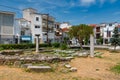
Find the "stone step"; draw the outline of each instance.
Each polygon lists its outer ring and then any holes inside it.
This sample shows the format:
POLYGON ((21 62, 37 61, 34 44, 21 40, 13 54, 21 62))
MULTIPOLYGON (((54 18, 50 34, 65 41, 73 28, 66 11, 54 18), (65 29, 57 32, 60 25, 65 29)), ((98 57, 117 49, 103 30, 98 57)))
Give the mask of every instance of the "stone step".
POLYGON ((51 70, 53 69, 49 66, 28 66, 27 68, 32 71, 41 72, 53 71, 51 70))

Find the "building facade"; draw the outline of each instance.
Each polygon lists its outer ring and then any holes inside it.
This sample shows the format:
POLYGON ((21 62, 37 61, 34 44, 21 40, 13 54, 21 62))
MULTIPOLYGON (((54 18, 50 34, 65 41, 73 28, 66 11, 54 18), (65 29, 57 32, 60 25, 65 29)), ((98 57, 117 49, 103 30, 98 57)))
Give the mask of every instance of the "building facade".
POLYGON ((14 19, 15 13, 11 12, 6 11, 8 12, 4 11, 0 11, 0 44, 8 44, 16 42, 14 40, 14 19))
POLYGON ((116 22, 112 22, 114 23, 106 23, 96 24, 93 29, 94 29, 93 32, 94 30, 95 44, 100 45, 102 45, 103 43, 103 45, 111 43, 110 42, 110 40, 112 37, 115 26, 116 28, 119 24, 116 22))
MULTIPOLYGON (((36 35, 40 35, 39 38, 39 43, 54 42, 55 37, 54 26, 54 18, 48 14, 44 14, 38 13, 36 9, 31 8, 27 8, 23 10, 23 19, 27 21, 25 22, 26 24, 29 23, 29 27, 26 28, 29 30, 27 36, 30 35, 32 39, 32 41, 31 39, 32 43, 35 43, 36 41, 36 35)), ((26 31, 25 27, 23 30, 21 27, 20 31, 21 30, 20 32, 24 30, 25 28, 25 32, 26 31)), ((21 23, 17 24, 20 25, 21 25, 21 23)), ((25 37, 25 34, 24 35, 25 37)))
POLYGON ((62 42, 62 29, 60 27, 60 23, 59 22, 55 22, 55 29, 54 27, 55 35, 55 42, 60 42, 58 43, 62 42))
POLYGON ((16 33, 15 38, 15 43, 19 43, 17 44, 21 43, 25 43, 23 42, 27 43, 30 43, 32 41, 31 28, 31 22, 23 18, 18 18, 20 19, 16 19, 15 22, 15 35, 16 33))

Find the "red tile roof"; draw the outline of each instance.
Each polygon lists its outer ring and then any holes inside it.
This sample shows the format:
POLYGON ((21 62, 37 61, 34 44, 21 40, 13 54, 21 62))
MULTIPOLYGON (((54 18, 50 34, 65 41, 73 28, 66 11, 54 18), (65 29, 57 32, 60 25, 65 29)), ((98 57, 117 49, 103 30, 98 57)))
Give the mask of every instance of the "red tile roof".
POLYGON ((68 32, 70 30, 67 28, 62 28, 63 33, 64 32, 68 32))
POLYGON ((89 26, 94 27, 98 26, 95 24, 90 24, 89 26))

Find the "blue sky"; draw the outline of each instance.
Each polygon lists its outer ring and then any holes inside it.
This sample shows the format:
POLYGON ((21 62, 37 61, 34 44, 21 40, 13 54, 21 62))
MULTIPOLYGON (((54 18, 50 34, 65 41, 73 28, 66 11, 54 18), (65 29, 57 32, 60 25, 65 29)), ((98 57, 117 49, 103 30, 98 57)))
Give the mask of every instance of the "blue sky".
POLYGON ((120 22, 120 0, 0 0, 0 10, 9 11, 17 12, 16 13, 16 18, 18 18, 22 17, 22 11, 20 10, 10 8, 1 6, 2 5, 11 7, 15 8, 22 9, 30 7, 37 9, 40 13, 48 13, 53 16, 55 17, 56 21, 63 22, 69 22, 73 25, 80 24, 96 24, 104 22, 120 22))

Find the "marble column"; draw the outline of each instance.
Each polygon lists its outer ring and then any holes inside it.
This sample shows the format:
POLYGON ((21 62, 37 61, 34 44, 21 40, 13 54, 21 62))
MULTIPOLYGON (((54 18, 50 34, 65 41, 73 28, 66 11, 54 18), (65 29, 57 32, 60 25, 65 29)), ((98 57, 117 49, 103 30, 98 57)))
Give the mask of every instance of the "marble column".
POLYGON ((94 57, 94 37, 91 33, 90 38, 90 57, 94 57))
POLYGON ((41 35, 37 34, 36 35, 36 53, 40 52, 39 51, 39 36, 41 35))

